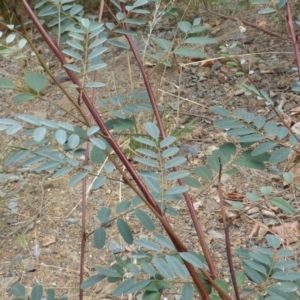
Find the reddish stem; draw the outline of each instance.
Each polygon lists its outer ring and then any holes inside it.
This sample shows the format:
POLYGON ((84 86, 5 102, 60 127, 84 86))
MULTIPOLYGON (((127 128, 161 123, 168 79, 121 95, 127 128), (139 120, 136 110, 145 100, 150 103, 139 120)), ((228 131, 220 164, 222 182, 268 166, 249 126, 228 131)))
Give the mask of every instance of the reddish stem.
MULTIPOLYGON (((160 134, 163 139, 166 138, 166 135, 163 123, 157 106, 151 84, 148 75, 146 71, 139 55, 135 44, 133 40, 131 35, 125 35, 130 45, 131 49, 133 53, 142 75, 149 97, 160 132, 160 134)), ((210 271, 213 278, 216 279, 217 277, 217 273, 210 253, 207 246, 201 226, 196 214, 193 203, 188 192, 186 192, 182 195, 184 195, 185 201, 192 219, 193 224, 198 237, 198 239, 205 257, 210 271)), ((125 13, 125 5, 123 2, 119 2, 123 10, 123 13, 125 13)), ((182 179, 178 180, 179 185, 185 185, 182 179)), ((128 30, 128 24, 124 23, 124 29, 128 30)), ((179 169, 175 166, 172 170, 176 171, 179 169)))
POLYGON ((297 41, 297 36, 296 36, 292 18, 291 10, 289 1, 287 1, 286 6, 286 19, 291 37, 294 49, 297 67, 298 75, 299 81, 300 79, 300 58, 299 49, 297 41))

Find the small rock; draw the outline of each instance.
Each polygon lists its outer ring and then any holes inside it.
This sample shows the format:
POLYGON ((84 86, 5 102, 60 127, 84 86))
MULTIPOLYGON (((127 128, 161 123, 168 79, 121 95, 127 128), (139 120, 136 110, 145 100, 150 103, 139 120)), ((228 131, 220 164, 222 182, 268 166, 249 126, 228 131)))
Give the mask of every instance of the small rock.
POLYGON ((43 237, 42 243, 42 247, 46 247, 55 243, 56 241, 56 237, 54 236, 48 236, 44 238, 43 237))
POLYGON ((20 177, 15 175, 9 174, 0 174, 0 184, 7 184, 9 182, 16 182, 20 180, 20 177))
POLYGON ((77 219, 71 218, 70 218, 66 220, 67 225, 77 224, 75 223, 77 223, 77 219))
POLYGON ((37 268, 37 262, 33 259, 26 259, 22 260, 22 263, 25 273, 30 272, 32 272, 36 270, 37 268))
POLYGON ((280 172, 278 168, 276 167, 278 166, 272 165, 271 165, 269 169, 270 173, 274 175, 278 175, 280 172))
POLYGON ((59 74, 55 76, 56 80, 60 83, 67 82, 65 81, 70 81, 70 78, 69 77, 64 75, 59 74))
POLYGON ((294 199, 294 195, 292 194, 287 194, 283 196, 284 199, 289 201, 294 199))
POLYGON ((34 257, 39 257, 41 253, 41 249, 38 244, 34 246, 31 252, 31 255, 34 257))
POLYGON ((8 205, 8 209, 12 210, 13 209, 17 207, 18 205, 19 204, 15 201, 11 201, 8 205))
POLYGON ((212 66, 212 70, 215 71, 219 70, 221 68, 222 64, 222 63, 218 61, 219 62, 214 63, 212 66))
POLYGON ((185 156, 185 157, 190 155, 191 156, 194 158, 198 157, 198 155, 200 151, 200 143, 196 142, 189 144, 185 144, 181 145, 180 149, 177 155, 180 156, 185 156))
POLYGON ((122 250, 122 248, 120 244, 113 239, 111 239, 108 246, 109 250, 110 251, 114 254, 117 254, 121 252, 122 250))
POLYGON ((23 258, 23 254, 19 254, 21 253, 17 254, 13 259, 12 262, 14 263, 22 260, 23 258))

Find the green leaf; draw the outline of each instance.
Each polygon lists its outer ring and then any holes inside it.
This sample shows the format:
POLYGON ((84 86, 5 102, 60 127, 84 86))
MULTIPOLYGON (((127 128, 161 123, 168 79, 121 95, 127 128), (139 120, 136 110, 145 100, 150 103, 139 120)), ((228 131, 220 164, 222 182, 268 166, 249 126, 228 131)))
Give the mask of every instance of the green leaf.
POLYGON ((10 293, 15 296, 24 297, 26 296, 26 292, 25 288, 22 284, 18 283, 16 284, 10 289, 10 293))
POLYGON ((203 268, 203 264, 199 259, 198 257, 197 257, 193 254, 186 252, 180 252, 179 254, 182 258, 183 259, 194 266, 195 267, 199 268, 203 268))
POLYGON ((260 197, 256 194, 248 192, 246 192, 246 196, 249 200, 252 204, 253 203, 259 200, 260 197))
POLYGON ((275 197, 270 200, 272 204, 278 207, 282 210, 288 214, 293 215, 297 214, 296 213, 295 209, 285 200, 283 198, 277 197, 275 197))
POLYGON ((134 157, 133 160, 143 164, 147 166, 154 167, 154 168, 158 168, 159 166, 157 162, 151 159, 146 158, 134 157))
POLYGON ((213 176, 212 171, 208 168, 204 166, 199 166, 201 167, 197 167, 193 169, 194 173, 198 175, 204 179, 207 180, 211 180, 213 176))
POLYGON ((33 137, 35 141, 39 142, 43 140, 47 132, 47 129, 44 127, 41 127, 37 128, 34 130, 33 137))
POLYGON ((246 279, 247 278, 243 272, 238 271, 234 271, 236 279, 237 285, 239 287, 243 285, 246 279))
POLYGON ((254 270, 250 267, 246 265, 245 267, 244 265, 244 272, 246 276, 247 274, 247 278, 248 277, 253 281, 258 284, 262 284, 265 280, 265 278, 263 274, 261 274, 258 272, 254 270))
POLYGON ((169 41, 164 39, 156 38, 155 40, 158 45, 164 50, 168 52, 170 50, 172 43, 169 41))
POLYGON ((126 294, 130 294, 140 291, 149 285, 151 281, 150 279, 143 279, 145 280, 141 280, 137 282, 129 288, 126 292, 126 294))
POLYGON ((205 30, 205 26, 197 25, 198 26, 194 26, 189 32, 189 34, 196 33, 200 33, 204 31, 205 30))
POLYGON ((156 147, 156 143, 153 141, 146 138, 138 137, 140 138, 135 138, 133 139, 143 144, 145 144, 149 146, 156 147))
POLYGON ((290 172, 284 172, 283 175, 283 177, 285 181, 286 182, 290 184, 292 184, 295 177, 294 173, 290 172))
POLYGON ((154 222, 153 222, 151 217, 145 212, 139 209, 135 209, 135 213, 140 222, 150 231, 154 231, 155 230, 155 226, 154 222))
POLYGON ((94 126, 90 127, 87 131, 87 136, 88 136, 92 135, 96 133, 101 129, 97 126, 94 126))
POLYGON ((113 296, 115 296, 116 297, 126 293, 126 291, 130 288, 135 284, 135 280, 133 279, 126 279, 126 280, 119 284, 116 289, 112 292, 113 296))
POLYGON ((74 131, 74 127, 70 124, 63 122, 58 122, 59 127, 60 127, 66 130, 74 132, 72 131, 74 131))
POLYGON ((151 150, 140 148, 139 148, 135 150, 137 151, 136 152, 140 153, 147 156, 157 159, 158 159, 158 154, 151 150))
POLYGON ((134 243, 149 250, 152 250, 158 252, 158 253, 162 251, 161 250, 159 246, 160 245, 158 245, 152 241, 145 239, 136 239, 135 238, 134 243))
POLYGON ((68 69, 76 73, 80 73, 79 74, 81 73, 81 69, 78 67, 72 64, 64 64, 64 66, 63 64, 64 68, 68 69))
POLYGON ((229 288, 228 283, 224 280, 220 278, 219 278, 215 280, 215 282, 227 295, 229 291, 229 288))
POLYGON ((170 188, 166 191, 166 196, 171 195, 177 194, 181 194, 186 192, 190 189, 186 186, 174 186, 170 188))
POLYGON ((73 167, 65 167, 59 170, 55 173, 54 174, 52 177, 53 178, 58 178, 64 175, 73 170, 73 167))
POLYGON ((88 73, 102 69, 106 67, 108 65, 105 63, 101 63, 99 64, 95 64, 88 67, 87 73, 88 73))
POLYGON ((262 154, 274 148, 277 144, 276 142, 266 142, 260 145, 251 152, 251 155, 254 156, 262 154))
POLYGON ((126 50, 130 49, 130 46, 126 44, 116 40, 108 40, 107 42, 112 45, 118 48, 124 49, 126 50))
POLYGON ((93 286, 105 278, 106 278, 106 276, 102 274, 97 274, 95 275, 94 275, 85 280, 81 285, 81 289, 86 289, 93 286))
POLYGON ((82 18, 80 21, 83 26, 87 29, 90 27, 90 20, 86 18, 82 18))
POLYGON ((266 120, 265 118, 261 116, 257 116, 255 119, 254 124, 258 129, 261 129, 264 125, 266 120))
POLYGON ((106 239, 106 231, 102 228, 97 228, 94 233, 93 235, 94 239, 94 244, 97 249, 102 249, 104 247, 106 239))
POLYGON ((102 223, 106 222, 109 218, 111 214, 111 208, 107 207, 103 207, 99 209, 97 216, 100 222, 102 223))
POLYGON ((92 138, 94 137, 90 138, 90 140, 94 145, 100 149, 104 150, 106 149, 106 145, 104 141, 98 138, 92 138))
POLYGON ((117 226, 120 234, 124 240, 127 244, 132 244, 133 242, 133 235, 129 226, 124 220, 119 218, 117 221, 117 226))
POLYGON ((207 162, 209 166, 217 172, 219 172, 220 168, 220 165, 219 158, 215 156, 211 156, 207 158, 207 162))
POLYGON ((166 256, 166 260, 169 265, 177 275, 181 278, 185 278, 189 276, 189 273, 186 267, 180 260, 173 256, 167 255, 166 256))
POLYGON ((136 25, 142 25, 146 24, 146 21, 135 19, 126 19, 125 18, 124 23, 136 25))
POLYGON ((203 59, 207 57, 207 55, 203 52, 196 50, 185 48, 184 48, 181 47, 176 49, 172 52, 176 55, 188 57, 192 57, 201 58, 203 59))
POLYGON ((273 261, 272 257, 270 255, 261 253, 249 252, 249 254, 250 258, 254 258, 253 259, 261 264, 265 265, 269 267, 271 267, 271 265, 273 261))
POLYGON ((154 239, 164 247, 168 248, 169 249, 174 249, 174 246, 171 240, 168 238, 160 234, 156 234, 155 236, 154 234, 154 239))
POLYGON ((16 89, 16 87, 13 82, 9 79, 5 78, 0 78, 0 88, 15 89, 16 89))
POLYGON ((48 171, 54 169, 55 169, 61 166, 62 165, 58 162, 54 161, 49 161, 51 162, 47 162, 40 165, 34 170, 38 173, 42 171, 48 171))
POLYGON ((60 129, 56 131, 55 134, 55 138, 58 143, 58 144, 63 145, 64 145, 67 140, 67 134, 65 130, 61 129, 60 129))
POLYGON ((181 21, 180 23, 179 21, 177 25, 179 29, 185 33, 188 33, 192 27, 191 23, 186 21, 181 21))
POLYGON ((191 37, 184 40, 185 45, 186 44, 203 44, 201 45, 216 44, 217 42, 217 40, 212 38, 204 37, 191 37))
POLYGON ((80 181, 87 176, 88 172, 81 172, 77 174, 72 177, 69 182, 68 185, 71 186, 76 184, 80 181))
MULTIPOLYGON (((173 136, 169 136, 167 137, 160 142, 160 146, 161 148, 170 146, 173 143, 177 140, 177 138, 173 136)), ((152 143, 154 143, 154 147, 156 146, 154 142, 152 143)))
POLYGON ((70 149, 75 149, 80 143, 80 137, 76 134, 71 134, 68 138, 68 145, 70 149))
POLYGON ((252 159, 252 160, 247 157, 242 157, 233 161, 234 166, 235 165, 242 166, 250 168, 260 170, 264 170, 265 168, 265 164, 260 161, 252 159))
POLYGON ((20 151, 14 152, 14 153, 9 156, 9 157, 5 159, 4 166, 7 166, 13 163, 15 163, 26 157, 30 152, 29 150, 22 150, 20 151))
POLYGON ((66 49, 62 51, 63 53, 77 60, 81 61, 83 60, 81 55, 74 51, 69 49, 66 49))
POLYGON ((149 275, 153 277, 155 276, 156 272, 156 271, 152 265, 148 263, 141 263, 141 265, 140 265, 143 270, 149 275))
MULTIPOLYGON (((98 62, 100 60, 100 56, 107 50, 107 47, 98 46, 96 49, 91 52, 88 56, 88 60, 89 60, 92 65, 94 60, 95 61, 98 62)), ((125 45, 128 49, 128 46, 124 44, 119 42, 121 44, 117 44, 120 46, 125 45)), ((108 43, 113 44, 113 40, 109 41, 108 42, 108 43)))
POLYGON ((277 271, 279 272, 275 272, 271 277, 274 279, 282 280, 283 281, 296 280, 300 279, 300 274, 299 272, 289 271, 277 271))
POLYGON ((295 255, 295 252, 293 250, 289 249, 282 249, 278 251, 277 250, 276 256, 279 258, 281 258, 293 256, 295 255))
POLYGON ((268 196, 272 193, 273 189, 272 186, 263 186, 259 188, 261 189, 260 190, 263 195, 264 196, 268 196))
POLYGON ((24 93, 13 97, 12 100, 19 104, 21 104, 25 102, 26 101, 35 99, 35 95, 28 93, 24 93))
POLYGON ((200 188, 201 186, 200 182, 196 179, 192 177, 187 177, 183 178, 184 183, 189 186, 196 188, 200 188))
POLYGON ((152 123, 147 123, 144 125, 145 129, 150 136, 156 140, 159 138, 159 133, 160 135, 159 129, 156 124, 152 123))
POLYGON ((41 300, 43 296, 43 286, 41 285, 35 285, 32 290, 31 293, 31 299, 34 300, 41 300))
POLYGON ((252 260, 244 260, 244 262, 243 263, 252 268, 252 269, 257 271, 261 273, 266 275, 267 274, 267 270, 266 269, 264 265, 263 267, 263 265, 256 262, 252 260))
POLYGON ((279 128, 278 126, 276 133, 278 137, 280 140, 287 136, 287 135, 289 132, 289 130, 285 127, 280 126, 279 128))
POLYGON ((269 122, 266 123, 264 127, 264 128, 269 135, 272 135, 276 133, 277 129, 277 124, 274 122, 269 121, 269 122))
POLYGON ((16 117, 28 123, 32 124, 36 126, 40 126, 41 125, 41 121, 40 119, 35 117, 31 115, 23 114, 19 115, 16 117))
POLYGON ((96 266, 94 267, 97 272, 106 276, 111 277, 120 277, 120 275, 115 269, 111 268, 110 269, 99 266, 96 266))
POLYGON ((245 112, 244 117, 243 115, 244 120, 248 123, 251 123, 255 117, 255 116, 254 114, 249 112, 245 112))
POLYGON ((48 289, 47 290, 47 296, 46 300, 55 300, 55 293, 54 289, 50 288, 48 289))
POLYGON ((193 287, 189 284, 185 283, 183 286, 181 295, 181 299, 187 300, 191 300, 195 298, 192 297, 194 296, 194 292, 193 287))
POLYGON ((47 80, 45 76, 43 74, 39 73, 26 73, 24 76, 24 80, 27 86, 31 88, 33 90, 38 93, 42 91, 46 86, 47 84, 47 80))
POLYGON ((265 138, 266 137, 262 134, 248 134, 250 135, 241 136, 239 139, 239 141, 240 143, 255 142, 259 141, 265 138))
POLYGON ((255 132, 255 130, 251 128, 239 128, 237 129, 231 130, 226 133, 228 137, 229 136, 238 136, 250 134, 254 132, 255 132))
POLYGON ((99 176, 101 177, 97 177, 93 182, 92 186, 92 190, 96 190, 100 188, 105 182, 107 178, 106 176, 99 176))
POLYGON ((276 9, 272 8, 265 8, 267 9, 263 9, 259 11, 258 10, 258 14, 267 14, 271 13, 276 12, 276 9))
POLYGON ((17 35, 12 33, 8 35, 5 40, 7 44, 8 44, 14 41, 14 40, 16 36, 17 35))
POLYGON ((173 280, 174 278, 174 274, 170 267, 168 265, 165 261, 164 259, 158 257, 154 257, 152 260, 152 262, 153 264, 160 273, 163 276, 169 280, 173 280))
POLYGON ((89 88, 98 88, 105 87, 106 85, 105 83, 101 82, 88 82, 90 83, 86 83, 84 86, 84 87, 89 88))
POLYGON ((172 172, 167 175, 166 179, 170 181, 174 180, 181 179, 189 175, 190 173, 188 171, 184 170, 182 170, 178 171, 172 172))
POLYGON ((131 205, 131 202, 127 200, 122 200, 124 201, 119 202, 116 206, 115 210, 117 214, 120 214, 127 210, 131 205))
POLYGON ((166 169, 176 167, 186 162, 186 158, 184 157, 175 157, 166 162, 164 168, 166 169))
POLYGON ((270 158, 269 161, 270 164, 276 164, 282 161, 288 157, 292 150, 291 148, 281 148, 273 153, 270 158))
POLYGON ((216 114, 217 114, 224 116, 228 116, 226 117, 230 116, 230 112, 221 106, 215 106, 211 108, 210 107, 210 111, 211 111, 216 114))
POLYGON ((286 261, 282 261, 275 263, 274 268, 274 269, 279 268, 277 269, 293 268, 298 267, 298 263, 296 261, 292 260, 284 260, 286 261))
POLYGON ((243 128, 246 126, 243 123, 235 121, 234 119, 230 118, 224 118, 222 119, 218 119, 214 121, 214 124, 220 128, 221 129, 226 129, 239 128, 243 128))
POLYGON ((95 40, 89 45, 89 49, 95 48, 96 46, 100 46, 99 45, 104 43, 107 39, 106 37, 101 37, 95 40))

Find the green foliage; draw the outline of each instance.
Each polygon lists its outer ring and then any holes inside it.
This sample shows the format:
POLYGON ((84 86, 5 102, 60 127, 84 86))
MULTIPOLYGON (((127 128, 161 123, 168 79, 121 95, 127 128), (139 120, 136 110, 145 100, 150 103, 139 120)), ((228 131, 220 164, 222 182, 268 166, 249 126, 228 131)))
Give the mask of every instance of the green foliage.
POLYGON ((236 254, 243 257, 244 273, 249 279, 257 284, 257 288, 256 291, 247 289, 247 293, 254 293, 257 297, 257 299, 272 299, 272 296, 278 296, 282 299, 297 299, 299 290, 299 286, 298 281, 300 277, 300 273, 297 272, 298 264, 294 259, 285 259, 288 257, 293 257, 296 253, 292 250, 284 249, 278 250, 282 242, 277 236, 267 234, 266 239, 269 247, 273 248, 273 250, 267 249, 269 248, 256 247, 249 249, 236 249, 236 254), (263 294, 266 292, 267 296, 263 294))
MULTIPOLYGON (((222 130, 226 130, 229 141, 221 145, 206 159, 206 164, 189 170, 184 170, 186 158, 177 155, 179 149, 175 144, 179 135, 184 133, 183 129, 163 139, 155 122, 146 122, 143 128, 137 129, 136 116, 142 112, 153 111, 146 91, 134 91, 129 96, 118 93, 105 99, 96 99, 102 114, 109 116, 105 124, 112 133, 132 135, 130 143, 135 154, 133 160, 142 166, 139 174, 163 214, 176 216, 180 214, 177 204, 191 187, 201 188, 200 180, 210 182, 222 167, 234 166, 263 170, 266 163, 276 164, 287 158, 298 146, 299 136, 293 134, 284 126, 268 120, 262 116, 239 109, 233 114, 222 107, 214 107, 210 110, 219 116, 213 124, 222 130), (176 182, 183 179, 183 185, 176 182)), ((129 200, 122 200, 114 207, 101 206, 97 215, 100 225, 93 233, 94 246, 98 249, 105 249, 107 239, 106 227, 115 220, 118 232, 125 243, 134 246, 131 255, 124 260, 121 256, 115 255, 115 262, 109 266, 95 266, 96 273, 82 283, 81 288, 86 289, 103 280, 120 283, 111 294, 116 297, 142 292, 142 299, 159 299, 165 291, 179 291, 173 283, 180 277, 182 299, 194 299, 199 293, 189 281, 189 274, 186 263, 197 269, 206 268, 204 257, 196 253, 178 252, 170 239, 158 233, 154 215, 142 206, 142 200, 137 195, 129 200), (130 211, 145 231, 151 232, 148 238, 137 238, 125 216, 130 211)), ((110 178, 115 166, 109 161, 105 163, 99 174, 97 164, 104 163, 111 148, 98 126, 77 127, 71 123, 43 119, 22 113, 14 119, 0 118, 0 131, 5 131, 7 135, 16 135, 27 140, 23 146, 15 146, 12 154, 5 159, 4 166, 20 163, 25 167, 31 166, 37 173, 53 171, 53 179, 71 173, 70 186, 77 184, 88 176, 94 175, 91 190, 100 189, 110 178), (85 142, 91 142, 91 165, 84 165, 81 157, 86 151, 85 142)), ((58 37, 58 43, 64 43, 63 54, 74 60, 74 64, 66 63, 64 67, 86 79, 92 78, 91 73, 107 67, 103 59, 108 43, 122 50, 129 50, 129 45, 115 39, 108 39, 113 34, 137 36, 135 29, 148 24, 141 16, 151 13, 147 5, 154 4, 156 17, 173 16, 179 11, 171 4, 161 8, 158 1, 138 0, 125 6, 124 12, 117 1, 111 1, 117 10, 115 23, 100 23, 85 17, 83 7, 72 0, 51 1, 41 0, 35 6, 39 16, 58 37), (124 23, 132 25, 130 31, 123 28, 124 23)), ((281 242, 277 236, 266 235, 269 248, 237 249, 235 253, 243 257, 244 272, 235 272, 236 281, 242 292, 251 293, 259 299, 298 299, 300 275, 297 271, 298 263, 288 258, 295 254, 293 250, 279 249, 281 242), (257 285, 255 290, 242 290, 246 277, 257 285)), ((200 17, 191 21, 181 21, 176 24, 182 39, 177 45, 166 39, 156 38, 155 42, 162 49, 151 57, 168 66, 172 65, 169 59, 172 55, 205 59, 206 53, 188 47, 215 44, 217 40, 205 36, 205 28, 200 17)), ((31 72, 25 74, 21 86, 9 78, 0 78, 0 88, 12 90, 17 93, 12 99, 18 104, 37 99, 48 84, 45 74, 31 72)), ((246 196, 253 205, 263 198, 289 215, 296 215, 296 210, 289 202, 280 197, 272 197, 272 186, 262 186, 259 194, 247 192, 246 196)), ((1 48, 0 54, 6 55, 21 51, 28 41, 20 39, 13 50, 17 35, 13 32, 5 38, 6 49, 1 48)), ((248 94, 252 94, 273 108, 273 101, 265 90, 246 84, 238 86, 248 94)), ((286 0, 278 0, 275 7, 267 7, 272 1, 252 1, 252 4, 267 5, 258 12, 264 14, 275 12, 286 4, 286 0)), ((9 292, 20 299, 26 299, 26 292, 23 284, 17 284, 9 292)), ((91 88, 103 88, 106 82, 84 80, 82 87, 89 92, 91 88)), ((42 299, 44 292, 42 285, 35 285, 29 296, 33 300, 42 299)), ((213 299, 220 299, 200 272, 198 276, 213 299)), ((214 281, 226 293, 230 292, 230 284, 219 278, 214 281)), ((285 181, 292 185, 294 175, 289 172, 283 174, 285 181)), ((56 299, 54 290, 47 289, 47 299, 56 299)), ((242 211, 243 203, 234 202, 234 208, 242 211)), ((224 52, 237 45, 223 47, 224 52)), ((151 31, 156 22, 149 22, 151 31)), ((227 62, 231 66, 237 66, 236 62, 227 62)), ((17 55, 16 59, 25 58, 17 55)))

